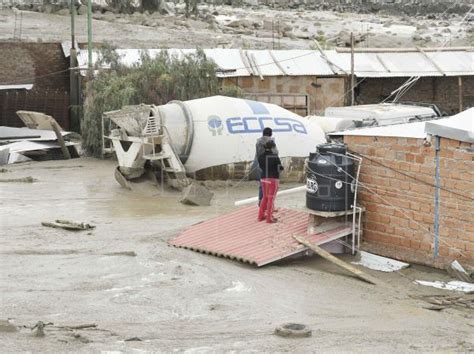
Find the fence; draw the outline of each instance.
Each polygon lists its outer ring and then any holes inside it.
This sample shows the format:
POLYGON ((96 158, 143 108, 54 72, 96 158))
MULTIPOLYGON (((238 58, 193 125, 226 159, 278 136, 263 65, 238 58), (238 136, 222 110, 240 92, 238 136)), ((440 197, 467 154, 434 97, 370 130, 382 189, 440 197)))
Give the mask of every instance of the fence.
POLYGON ((70 129, 69 104, 69 93, 61 91, 0 91, 0 126, 24 127, 24 125, 15 112, 19 110, 26 110, 40 112, 53 116, 64 130, 70 129))

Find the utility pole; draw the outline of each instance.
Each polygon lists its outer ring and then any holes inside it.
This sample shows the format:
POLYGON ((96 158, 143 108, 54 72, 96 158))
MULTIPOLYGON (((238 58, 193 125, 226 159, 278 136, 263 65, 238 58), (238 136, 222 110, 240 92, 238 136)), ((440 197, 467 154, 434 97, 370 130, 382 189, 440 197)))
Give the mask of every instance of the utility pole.
POLYGON ((71 123, 71 128, 73 131, 80 132, 80 124, 77 113, 74 109, 79 105, 78 90, 77 70, 73 69, 77 67, 77 55, 75 45, 75 0, 70 0, 71 31, 71 37, 70 60, 70 87, 69 98, 70 100, 69 115, 71 123))
POLYGON ((88 19, 87 17, 88 23, 88 59, 89 79, 93 78, 92 77, 92 1, 88 0, 88 19))
POLYGON ((280 21, 278 18, 277 25, 277 32, 278 38, 277 36, 278 40, 278 47, 279 51, 281 49, 280 36, 280 21))
POLYGON ((351 49, 351 105, 353 106, 355 102, 355 92, 354 94, 355 84, 354 65, 354 39, 352 31, 350 35, 351 49))
POLYGON ((75 49, 75 0, 70 0, 70 7, 71 25, 71 49, 75 49))
POLYGON ((272 49, 275 50, 275 43, 274 28, 274 20, 272 17, 272 49))

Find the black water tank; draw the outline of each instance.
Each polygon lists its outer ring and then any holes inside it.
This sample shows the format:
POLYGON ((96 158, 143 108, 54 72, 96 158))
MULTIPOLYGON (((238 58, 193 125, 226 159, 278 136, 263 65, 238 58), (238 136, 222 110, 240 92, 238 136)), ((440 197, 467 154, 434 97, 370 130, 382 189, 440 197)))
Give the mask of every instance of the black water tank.
POLYGON ((307 208, 319 211, 342 211, 350 209, 354 199, 354 192, 355 182, 353 182, 354 170, 354 161, 346 156, 347 148, 345 144, 321 144, 317 146, 317 153, 310 153, 307 169, 307 183, 306 204, 307 208))

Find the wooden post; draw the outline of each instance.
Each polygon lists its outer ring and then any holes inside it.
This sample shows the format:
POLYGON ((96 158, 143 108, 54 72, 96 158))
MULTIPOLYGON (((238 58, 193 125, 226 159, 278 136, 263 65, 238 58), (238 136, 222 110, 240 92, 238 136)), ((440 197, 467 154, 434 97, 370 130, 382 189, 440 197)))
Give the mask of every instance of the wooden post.
POLYGON ((355 96, 354 92, 355 86, 354 65, 354 37, 352 31, 350 36, 351 48, 351 105, 353 106, 355 102, 355 96))
POLYGON ((311 243, 307 240, 301 236, 297 235, 293 235, 293 238, 316 253, 317 254, 322 257, 340 267, 348 271, 353 274, 360 279, 372 284, 376 285, 378 282, 378 280, 358 269, 342 261, 328 252, 324 250, 318 246, 311 243))
POLYGON ((71 157, 66 145, 65 144, 63 137, 59 128, 59 127, 55 121, 50 122, 50 123, 55 133, 61 148, 63 155, 65 159, 71 159, 71 157))
POLYGON ((461 76, 459 76, 458 79, 458 86, 459 104, 459 112, 463 111, 463 81, 461 76))

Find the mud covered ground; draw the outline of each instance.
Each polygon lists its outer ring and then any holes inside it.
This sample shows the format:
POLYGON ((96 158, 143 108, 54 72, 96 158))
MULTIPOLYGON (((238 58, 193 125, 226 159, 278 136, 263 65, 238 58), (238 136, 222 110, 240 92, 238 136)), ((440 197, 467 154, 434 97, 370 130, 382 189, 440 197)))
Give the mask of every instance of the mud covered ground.
MULTIPOLYGON (((361 13, 292 9, 275 9, 263 6, 247 7, 215 6, 203 4, 199 5, 199 15, 186 19, 184 15, 184 4, 174 5, 169 2, 169 13, 165 15, 158 12, 152 13, 117 14, 104 10, 96 10, 93 15, 93 41, 99 43, 106 41, 120 48, 213 48, 217 47, 253 49, 315 49, 315 38, 323 47, 348 46, 350 32, 354 32, 358 47, 463 46, 472 44, 474 40, 474 31, 472 19, 467 13, 456 14, 445 11, 440 13, 427 15, 394 15, 378 13, 361 13)), ((67 8, 54 13, 26 11, 16 12, 10 9, 0 9, 0 40, 41 41, 45 42, 70 40, 70 18, 67 8)), ((76 41, 87 43, 87 17, 82 7, 76 19, 76 41)))
MULTIPOLYGON (((0 294, 1 319, 9 319, 21 329, 17 332, 0 332, 2 352, 33 351, 115 351, 138 352, 155 350, 187 352, 238 351, 253 352, 366 351, 371 352, 474 351, 473 315, 464 309, 451 308, 438 312, 425 309, 426 303, 413 299, 413 295, 450 293, 413 284, 411 279, 448 280, 445 274, 428 268, 414 267, 395 273, 367 272, 383 281, 384 285, 373 286, 355 279, 318 257, 307 258, 268 266, 259 269, 236 262, 167 246, 167 241, 189 225, 233 209, 233 200, 255 195, 256 183, 209 183, 216 195, 211 207, 189 207, 178 203, 179 194, 145 183, 137 185, 134 192, 122 190, 113 178, 114 162, 85 159, 7 165, 7 171, 0 174, 1 179, 33 176, 35 183, 0 183, 0 294), (272 335, 275 326, 288 321, 308 324, 313 330, 312 338, 286 339, 272 335), (40 226, 41 221, 68 219, 96 224, 94 231, 73 232, 40 226), (38 321, 55 323, 45 328, 45 338, 32 337, 30 328, 38 321), (95 322, 99 327, 73 331, 60 327, 95 322), (142 341, 125 341, 136 336, 142 341)), ((304 201, 304 194, 279 199, 279 205, 295 205, 304 201)))

